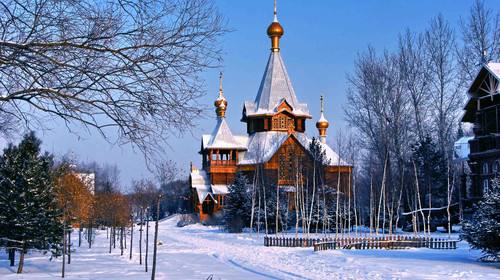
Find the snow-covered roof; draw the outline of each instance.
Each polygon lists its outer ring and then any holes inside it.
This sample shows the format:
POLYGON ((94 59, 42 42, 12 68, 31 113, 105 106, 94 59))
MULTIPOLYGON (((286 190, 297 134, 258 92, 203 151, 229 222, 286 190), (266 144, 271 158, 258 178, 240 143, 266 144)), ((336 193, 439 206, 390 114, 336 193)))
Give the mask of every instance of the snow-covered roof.
POLYGON ((216 201, 212 195, 223 195, 228 193, 228 186, 221 184, 214 184, 216 185, 211 184, 207 173, 203 170, 193 169, 190 174, 191 178, 191 187, 195 189, 197 193, 199 203, 203 203, 203 201, 209 196, 216 201))
POLYGON ((191 177, 191 187, 195 189, 198 197, 199 203, 203 203, 207 196, 211 195, 211 190, 210 181, 208 177, 206 172, 202 170, 195 169, 194 171, 193 169, 190 175, 191 177))
POLYGON ((495 62, 491 62, 487 64, 486 67, 489 68, 490 72, 491 72, 495 75, 497 79, 500 79, 500 63, 495 62))
POLYGON ((215 185, 211 185, 212 193, 215 195, 221 194, 225 194, 229 193, 227 185, 217 184, 213 184, 215 185))
MULTIPOLYGON (((283 143, 292 135, 294 136, 305 149, 308 149, 310 144, 312 141, 305 133, 299 133, 289 134, 288 132, 272 131, 268 131, 266 132, 259 132, 252 134, 249 138, 247 151, 243 153, 243 155, 238 163, 240 165, 247 165, 251 164, 264 163, 270 160, 272 156, 276 153, 283 143)), ((324 143, 319 142, 326 154, 326 158, 330 161, 330 165, 348 166, 349 164, 340 158, 336 152, 331 147, 324 143)))
POLYGON ((218 118, 216 126, 211 134, 202 136, 202 140, 203 150, 208 148, 213 149, 237 149, 241 150, 246 149, 246 142, 244 138, 240 136, 236 137, 233 135, 227 123, 224 118, 218 118))
POLYGON ((461 122, 471 122, 471 123, 475 121, 475 115, 477 108, 477 99, 481 97, 480 94, 488 94, 492 96, 495 95, 500 94, 500 63, 496 62, 491 62, 482 65, 473 81, 471 83, 468 90, 468 99, 463 108, 464 110, 461 117, 461 122), (480 90, 486 79, 490 74, 497 82, 493 84, 491 80, 486 87, 488 88, 487 93, 484 93, 484 90, 480 90))
POLYGON ((288 75, 283 61, 279 52, 271 52, 256 98, 254 102, 246 101, 244 104, 244 108, 247 116, 264 115, 274 114, 278 112, 277 107, 285 100, 292 108, 292 114, 299 116, 311 117, 306 103, 299 103, 288 75))

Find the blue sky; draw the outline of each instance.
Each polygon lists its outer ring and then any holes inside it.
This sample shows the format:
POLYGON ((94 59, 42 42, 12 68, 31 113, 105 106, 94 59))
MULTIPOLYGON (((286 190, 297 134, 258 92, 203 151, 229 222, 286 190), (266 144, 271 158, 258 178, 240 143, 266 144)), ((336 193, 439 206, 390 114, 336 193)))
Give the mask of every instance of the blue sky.
MULTIPOLYGON (((345 126, 343 108, 346 102, 346 74, 351 72, 356 55, 370 45, 379 50, 385 48, 392 49, 396 46, 398 33, 402 32, 407 28, 421 32, 427 25, 431 18, 441 12, 457 32, 459 16, 467 16, 472 0, 430 0, 398 1, 394 0, 378 1, 373 0, 357 1, 325 1, 278 0, 278 18, 286 33, 281 40, 281 52, 299 100, 308 103, 314 118, 307 123, 307 131, 309 135, 317 135, 314 124, 319 114, 319 94, 325 94, 326 110, 325 114, 331 125, 329 131, 329 144, 335 136, 337 129, 345 126)), ((222 70, 224 74, 224 90, 228 103, 227 119, 234 134, 245 133, 245 124, 240 122, 243 101, 255 98, 269 53, 270 41, 266 34, 266 29, 272 20, 273 0, 236 1, 226 0, 217 0, 216 3, 232 31, 223 37, 224 60, 222 69, 213 69, 203 74, 206 81, 206 96, 199 101, 207 106, 206 115, 200 117, 199 125, 193 132, 182 137, 172 137, 166 150, 166 157, 175 160, 183 171, 182 176, 186 176, 190 161, 199 166, 200 162, 199 148, 201 134, 211 132, 215 124, 215 116, 213 102, 218 93, 218 72, 222 70)), ((121 179, 124 191, 128 189, 132 179, 151 176, 147 169, 141 154, 135 151, 129 146, 114 146, 107 143, 96 133, 81 133, 80 137, 71 134, 61 125, 54 125, 53 130, 37 133, 43 139, 45 149, 58 155, 73 152, 80 160, 116 163, 121 171, 121 179)), ((490 0, 485 3, 491 7, 496 7, 497 0, 490 0)))

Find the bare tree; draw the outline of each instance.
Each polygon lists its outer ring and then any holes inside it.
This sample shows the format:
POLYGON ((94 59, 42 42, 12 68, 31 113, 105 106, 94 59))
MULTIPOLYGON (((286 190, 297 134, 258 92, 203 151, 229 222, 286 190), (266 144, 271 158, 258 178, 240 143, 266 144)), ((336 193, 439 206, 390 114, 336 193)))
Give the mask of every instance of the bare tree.
POLYGON ((120 144, 131 143, 147 156, 154 156, 170 134, 188 131, 201 110, 196 100, 203 94, 201 71, 220 64, 220 45, 217 40, 224 32, 221 16, 210 0, 177 1, 173 0, 133 1, 124 0, 106 1, 7 0, 0 2, 0 112, 22 122, 27 127, 46 127, 47 119, 58 119, 63 121, 71 132, 75 132, 75 127, 82 127, 89 131, 95 129, 107 140, 120 144))
POLYGON ((480 0, 476 0, 470 9, 468 19, 461 18, 460 23, 462 38, 462 46, 457 48, 458 54, 457 58, 462 78, 467 86, 474 78, 481 64, 486 63, 492 60, 497 62, 500 58, 500 13, 486 7, 484 1, 480 0))
POLYGON ((462 100, 461 98, 460 83, 458 76, 455 49, 455 36, 453 31, 442 15, 439 15, 431 21, 429 29, 425 33, 425 46, 426 52, 429 62, 429 67, 431 76, 431 86, 430 88, 435 137, 438 141, 440 151, 445 155, 449 155, 453 146, 452 144, 458 123, 457 121, 462 100))

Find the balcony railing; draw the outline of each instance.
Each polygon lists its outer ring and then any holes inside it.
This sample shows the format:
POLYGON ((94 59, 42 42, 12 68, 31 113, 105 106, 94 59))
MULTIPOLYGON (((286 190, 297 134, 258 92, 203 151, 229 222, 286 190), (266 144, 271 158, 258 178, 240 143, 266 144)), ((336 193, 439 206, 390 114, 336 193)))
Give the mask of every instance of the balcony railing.
POLYGON ((235 166, 236 164, 236 160, 210 160, 209 162, 209 166, 235 166))
POLYGON ((496 149, 500 149, 500 135, 485 135, 487 136, 482 136, 475 138, 469 142, 470 144, 470 152, 471 154, 476 153, 486 152, 487 151, 496 149))

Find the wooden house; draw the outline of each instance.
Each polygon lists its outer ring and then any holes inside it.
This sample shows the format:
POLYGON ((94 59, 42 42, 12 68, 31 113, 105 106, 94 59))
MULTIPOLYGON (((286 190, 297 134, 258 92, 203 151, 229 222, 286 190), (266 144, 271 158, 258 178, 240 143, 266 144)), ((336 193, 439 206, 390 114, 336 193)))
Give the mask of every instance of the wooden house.
POLYGON ((469 142, 470 150, 468 158, 468 163, 470 170, 471 187, 467 192, 467 198, 472 201, 476 201, 482 197, 484 193, 488 191, 492 179, 500 174, 500 71, 500 63, 496 63, 490 62, 482 66, 468 90, 468 94, 469 98, 464 109, 465 112, 462 118, 462 122, 473 123, 473 128, 474 136, 469 142))

